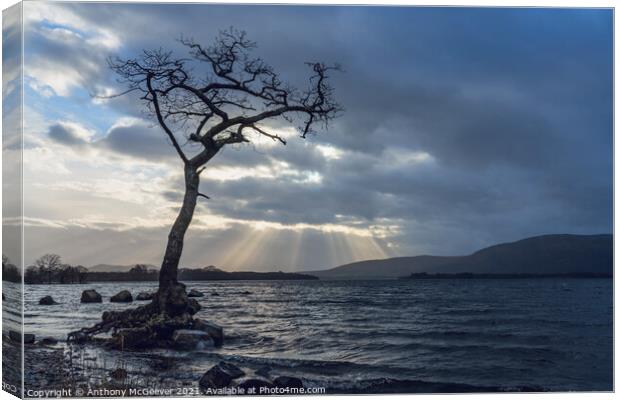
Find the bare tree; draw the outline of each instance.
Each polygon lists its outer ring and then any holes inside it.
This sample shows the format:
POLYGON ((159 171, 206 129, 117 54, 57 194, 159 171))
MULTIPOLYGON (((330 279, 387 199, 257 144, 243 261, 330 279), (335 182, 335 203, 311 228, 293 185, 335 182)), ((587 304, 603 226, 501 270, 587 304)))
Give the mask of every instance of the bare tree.
POLYGON ((142 92, 142 98, 167 136, 183 163, 185 179, 185 194, 181 209, 170 231, 167 247, 161 267, 159 295, 160 305, 173 314, 181 310, 170 310, 170 296, 177 297, 177 277, 179 261, 182 253, 184 236, 192 219, 198 196, 209 197, 199 192, 199 178, 204 166, 226 145, 251 141, 246 132, 251 131, 286 144, 285 138, 270 132, 264 124, 268 120, 280 117, 291 123, 298 120, 302 138, 306 137, 317 123, 327 123, 338 114, 340 108, 333 98, 333 90, 328 81, 328 72, 335 68, 319 63, 308 63, 312 71, 307 90, 300 91, 283 82, 270 66, 260 59, 251 57, 250 52, 256 44, 247 39, 245 33, 231 29, 221 32, 212 46, 204 47, 191 39, 181 39, 181 43, 189 49, 191 59, 207 66, 207 71, 196 73, 189 60, 174 58, 171 53, 162 50, 144 51, 140 58, 110 60, 110 66, 128 86, 128 90, 142 92), (191 143, 200 145, 201 150, 191 158, 184 151, 179 140, 180 133, 191 143))
POLYGON ((159 290, 152 303, 152 312, 162 313, 171 318, 191 314, 193 308, 187 298, 184 285, 178 282, 178 268, 183 248, 184 237, 192 219, 198 197, 210 198, 199 191, 199 178, 207 163, 227 145, 250 142, 253 134, 262 136, 286 145, 286 139, 271 130, 268 123, 276 120, 297 126, 301 137, 305 138, 318 126, 325 128, 342 110, 334 98, 334 91, 329 82, 329 73, 340 68, 318 62, 306 63, 310 71, 306 89, 299 89, 288 84, 263 60, 251 54, 257 44, 248 39, 245 32, 230 29, 220 32, 212 45, 205 47, 192 39, 181 38, 180 42, 188 49, 189 58, 175 58, 171 52, 161 50, 144 50, 140 56, 132 59, 109 59, 110 68, 117 73, 120 82, 127 86, 125 93, 138 92, 151 115, 155 118, 183 163, 185 190, 182 206, 171 228, 159 276, 159 290))
POLYGON ((45 254, 35 261, 35 265, 43 274, 47 276, 48 280, 48 284, 52 284, 52 277, 55 272, 58 271, 62 264, 60 255, 54 254, 45 254))

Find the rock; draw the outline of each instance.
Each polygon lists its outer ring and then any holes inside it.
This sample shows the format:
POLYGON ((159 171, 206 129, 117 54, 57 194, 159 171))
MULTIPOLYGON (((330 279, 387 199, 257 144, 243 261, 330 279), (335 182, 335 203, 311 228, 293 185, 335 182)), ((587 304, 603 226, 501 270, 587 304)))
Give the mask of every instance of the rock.
POLYGON ((111 297, 110 301, 113 302, 132 302, 133 298, 130 292, 126 290, 124 290, 111 297))
POLYGON ((304 388, 303 383, 301 379, 295 377, 282 376, 275 378, 273 381, 274 386, 282 388, 304 388))
POLYGON ((228 374, 231 378, 231 379, 235 379, 244 376, 245 374, 240 368, 235 365, 234 364, 223 361, 221 361, 218 365, 222 371, 228 374))
POLYGON ((154 347, 155 343, 151 337, 148 327, 136 327, 134 328, 126 328, 118 330, 113 336, 115 345, 118 349, 133 348, 137 349, 154 347))
POLYGON ((237 387, 245 389, 246 393, 248 392, 248 389, 252 389, 252 393, 247 394, 261 394, 261 388, 272 388, 273 384, 269 381, 255 378, 249 378, 237 383, 237 387))
POLYGON ((57 344, 58 342, 59 341, 52 337, 47 337, 43 338, 38 341, 38 344, 46 346, 49 346, 57 344))
POLYGON ((200 304, 195 299, 191 298, 187 300, 188 310, 191 315, 192 315, 196 314, 201 308, 200 304))
POLYGON ((9 330, 9 338, 13 341, 17 342, 21 342, 21 332, 16 331, 12 330, 9 330))
POLYGON ((213 292, 212 291, 211 296, 219 296, 221 295, 217 292, 213 292))
POLYGON ((266 378, 270 378, 269 374, 271 370, 272 369, 268 366, 264 366, 255 371, 255 373, 256 375, 261 376, 266 378))
POLYGON ((216 365, 210 369, 203 375, 199 381, 199 386, 203 389, 218 389, 223 388, 229 385, 232 380, 232 376, 225 371, 218 365, 216 365))
POLYGON ((136 300, 139 301, 145 301, 152 300, 154 296, 154 294, 153 293, 145 292, 141 292, 137 295, 136 300))
POLYGON ((88 337, 85 333, 81 332, 74 332, 72 338, 73 341, 77 344, 82 344, 87 342, 88 341, 88 337))
POLYGON ((215 346, 220 346, 223 344, 224 336, 222 327, 214 323, 197 318, 193 322, 193 329, 198 330, 205 332, 213 339, 215 346))
POLYGON ((179 349, 186 350, 202 349, 214 346, 214 341, 208 333, 201 331, 195 330, 182 329, 174 331, 172 338, 173 343, 175 348, 179 349))
POLYGON ((81 303, 100 303, 102 302, 102 298, 100 294, 94 290, 86 290, 82 292, 81 299, 81 303))
POLYGON ((54 299, 50 296, 49 295, 44 297, 39 300, 39 305, 53 305, 58 304, 58 303, 54 301, 54 299))
POLYGON ((187 296, 188 297, 203 297, 204 295, 203 293, 194 289, 191 289, 187 296))
MULTIPOLYGON (((12 341, 21 343, 22 339, 22 337, 21 332, 12 330, 9 330, 9 337, 12 341)), ((35 341, 35 336, 36 335, 27 333, 23 335, 23 340, 25 344, 33 344, 35 341)))
POLYGON ((240 293, 243 295, 249 295, 253 294, 249 291, 244 291, 240 293))
POLYGON ((125 369, 121 368, 117 368, 117 369, 111 372, 110 375, 113 379, 118 380, 124 380, 127 376, 127 372, 125 369))

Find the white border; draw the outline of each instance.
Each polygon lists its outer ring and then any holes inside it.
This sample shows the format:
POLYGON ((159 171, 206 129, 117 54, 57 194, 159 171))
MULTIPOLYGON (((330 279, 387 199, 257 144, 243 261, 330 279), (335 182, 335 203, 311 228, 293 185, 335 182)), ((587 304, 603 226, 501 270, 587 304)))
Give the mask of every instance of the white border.
MULTIPOLYGON (((311 2, 299 0, 273 0, 269 1, 247 0, 240 1, 228 0, 214 0, 203 2, 195 1, 153 0, 134 0, 133 3, 201 3, 224 4, 284 4, 347 5, 394 6, 458 6, 481 7, 548 7, 579 8, 583 7, 594 8, 615 8, 617 1, 585 0, 543 0, 539 1, 525 0, 519 2, 511 1, 494 1, 484 0, 466 1, 460 0, 438 1, 428 0, 417 2, 402 0, 391 0, 384 2, 367 0, 363 1, 341 0, 336 1, 320 0, 315 0, 311 2)), ((479 394, 467 395, 463 394, 433 395, 364 395, 363 398, 380 399, 404 399, 413 396, 417 399, 424 400, 435 400, 452 399, 456 396, 467 396, 471 398, 498 399, 508 400, 528 398, 553 400, 582 398, 586 396, 591 399, 606 399, 615 397, 614 393, 579 393, 507 394, 495 393, 493 394, 479 394)), ((618 144, 614 139, 614 233, 618 220, 618 216, 615 212, 619 201, 616 195, 618 170, 618 166, 615 162, 615 155, 618 149, 618 144)), ((619 353, 614 339, 614 387, 619 381, 619 372, 615 362, 618 358, 619 353)), ((618 327, 619 313, 614 289, 614 338, 618 327)), ((615 45, 618 41, 618 33, 614 28, 614 78, 617 70, 615 45)), ((618 109, 615 100, 617 84, 614 79, 614 134, 616 130, 616 122, 615 115, 618 109)), ((17 2, 9 0, 0 0, 0 8, 5 9, 17 2)), ((352 396, 338 396, 320 395, 311 398, 323 397, 327 396, 331 399, 348 399, 352 396)), ((16 398, 5 392, 0 390, 0 400, 16 398)), ((619 281, 618 273, 614 273, 614 288, 616 288, 619 281)), ((618 264, 619 256, 618 252, 614 251, 614 266, 618 264)), ((276 396, 281 399, 293 399, 302 397, 286 396, 276 396)), ((94 0, 84 0, 81 2, 101 2, 94 0)), ((0 244, 3 237, 0 229, 0 244)), ((145 397, 144 399, 162 399, 145 397)), ((616 240, 614 235, 614 249, 616 240)), ((0 98, 0 110, 2 104, 0 98)), ((22 252, 24 247, 22 241, 22 252)))

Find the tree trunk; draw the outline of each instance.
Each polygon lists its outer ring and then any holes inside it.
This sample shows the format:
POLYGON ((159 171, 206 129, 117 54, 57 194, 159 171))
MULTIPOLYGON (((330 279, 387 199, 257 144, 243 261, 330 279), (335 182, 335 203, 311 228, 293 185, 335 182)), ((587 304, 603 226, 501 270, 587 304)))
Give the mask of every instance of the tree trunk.
POLYGON ((160 311, 172 316, 180 315, 187 311, 188 303, 184 285, 178 282, 178 267, 182 253, 184 238, 186 232, 191 222, 197 201, 199 185, 199 176, 195 168, 190 165, 185 165, 185 193, 183 203, 179 213, 169 233, 167 245, 159 276, 159 288, 157 296, 154 300, 160 311))

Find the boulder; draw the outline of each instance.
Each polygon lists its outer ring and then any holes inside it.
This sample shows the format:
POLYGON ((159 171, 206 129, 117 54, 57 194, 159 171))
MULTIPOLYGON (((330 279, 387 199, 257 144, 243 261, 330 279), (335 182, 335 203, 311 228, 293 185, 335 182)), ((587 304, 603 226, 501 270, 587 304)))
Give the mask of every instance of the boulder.
POLYGON ((213 339, 215 346, 220 346, 223 344, 224 336, 222 327, 212 322, 203 320, 196 317, 193 322, 193 329, 205 332, 213 339))
POLYGON ((203 375, 199 381, 199 386, 203 389, 218 389, 223 388, 229 385, 233 379, 231 375, 225 371, 218 365, 216 365, 210 369, 203 375))
POLYGON ((77 331, 79 332, 74 332, 72 336, 72 340, 77 344, 83 344, 87 342, 89 338, 88 337, 85 333, 81 332, 77 331))
POLYGON ((38 341, 38 344, 46 346, 49 346, 57 344, 58 342, 59 341, 52 337, 47 337, 43 338, 38 341))
POLYGON ((219 296, 221 295, 217 292, 213 292, 212 291, 211 296, 219 296))
POLYGON ((260 368, 256 370, 255 369, 255 374, 262 377, 270 379, 270 374, 271 368, 268 366, 264 366, 260 368))
POLYGON ((183 350, 187 350, 202 349, 214 346, 214 341, 208 333, 201 331, 195 330, 182 329, 174 331, 172 338, 173 344, 175 348, 183 350))
POLYGON ((246 393, 250 389, 252 389, 253 394, 261 394, 261 388, 272 388, 273 384, 266 380, 255 378, 249 378, 244 380, 243 380, 236 385, 237 387, 245 389, 246 393))
POLYGON ((34 334, 26 333, 23 335, 24 343, 27 344, 33 344, 35 341, 35 336, 34 334))
POLYGON ((187 297, 203 297, 204 295, 203 293, 194 289, 191 289, 189 293, 188 292, 187 297))
MULTIPOLYGON (((21 343, 22 339, 22 335, 20 331, 9 330, 9 337, 12 341, 21 343)), ((35 341, 35 336, 36 335, 27 333, 23 335, 23 342, 26 344, 33 344, 35 341)))
POLYGON ((234 364, 223 361, 217 363, 221 370, 228 374, 231 378, 232 379, 236 379, 245 375, 245 374, 240 368, 235 365, 234 364))
POLYGON ((13 341, 17 342, 21 342, 21 332, 12 330, 9 330, 9 338, 13 341))
POLYGON ((50 295, 44 297, 39 300, 39 305, 53 305, 57 304, 52 297, 52 296, 48 296, 50 295))
POLYGON ((153 293, 145 292, 141 292, 137 295, 136 300, 139 301, 145 301, 152 300, 154 296, 154 294, 153 293))
POLYGON ((133 298, 130 292, 126 290, 124 290, 111 297, 110 301, 113 302, 124 302, 124 303, 133 301, 133 298))
POLYGON ((81 299, 81 303, 100 303, 102 302, 102 298, 100 294, 94 290, 86 290, 82 292, 81 299))
POLYGON ((275 378, 273 381, 273 385, 280 388, 304 388, 303 383, 301 379, 295 377, 282 376, 275 378))
POLYGON ((187 300, 188 312, 192 315, 196 314, 201 308, 200 304, 195 299, 191 298, 187 300))
POLYGON ((121 381, 127 378, 128 375, 127 370, 126 370, 122 368, 117 368, 117 369, 111 372, 110 375, 113 379, 121 381))
POLYGON ((132 328, 125 328, 117 331, 114 336, 114 344, 118 349, 133 348, 135 349, 150 348, 154 346, 155 342, 150 335, 149 328, 145 327, 136 327, 132 328))
POLYGON ((249 291, 244 291, 240 293, 243 295, 249 295, 253 294, 249 291))

